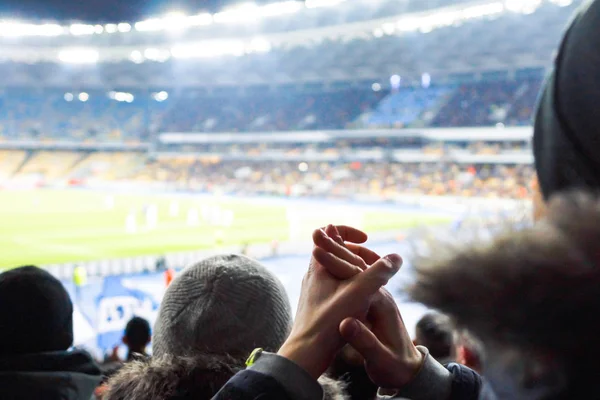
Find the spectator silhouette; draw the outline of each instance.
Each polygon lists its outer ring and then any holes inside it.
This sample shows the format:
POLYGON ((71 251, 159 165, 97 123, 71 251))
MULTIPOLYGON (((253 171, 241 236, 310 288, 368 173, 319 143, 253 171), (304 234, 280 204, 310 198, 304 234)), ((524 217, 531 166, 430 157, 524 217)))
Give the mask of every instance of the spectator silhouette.
POLYGON ((70 297, 60 282, 45 270, 32 266, 24 266, 0 274, 0 398, 7 399, 89 400, 101 378, 100 370, 89 355, 82 351, 68 351, 73 344, 73 307, 70 297))

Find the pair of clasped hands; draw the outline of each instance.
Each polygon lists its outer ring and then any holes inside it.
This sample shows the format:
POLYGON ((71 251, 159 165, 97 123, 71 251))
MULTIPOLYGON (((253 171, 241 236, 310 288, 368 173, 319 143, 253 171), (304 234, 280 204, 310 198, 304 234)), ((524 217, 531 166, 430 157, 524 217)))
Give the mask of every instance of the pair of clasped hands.
POLYGON ((314 248, 308 271, 304 277, 297 313, 291 334, 278 353, 299 365, 315 379, 325 372, 338 352, 348 343, 364 358, 365 368, 371 380, 381 388, 392 389, 401 388, 412 380, 422 364, 424 356, 413 344, 393 298, 383 287, 400 269, 403 260, 398 254, 392 254, 382 257, 359 244, 367 242, 367 234, 351 227, 330 225, 325 228, 316 230, 313 234, 314 248))

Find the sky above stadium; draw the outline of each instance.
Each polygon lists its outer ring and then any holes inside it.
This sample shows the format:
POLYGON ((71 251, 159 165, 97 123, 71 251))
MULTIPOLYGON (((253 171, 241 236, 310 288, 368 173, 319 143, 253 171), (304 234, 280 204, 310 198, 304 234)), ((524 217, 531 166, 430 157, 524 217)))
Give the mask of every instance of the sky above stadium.
MULTIPOLYGON (((86 22, 106 22, 135 21, 159 14, 172 11, 183 11, 189 13, 193 13, 201 11, 217 11, 229 5, 245 2, 241 0, 1 0, 0 5, 0 17, 5 18, 79 20, 86 22)), ((257 3, 268 3, 274 0, 253 0, 257 3)))

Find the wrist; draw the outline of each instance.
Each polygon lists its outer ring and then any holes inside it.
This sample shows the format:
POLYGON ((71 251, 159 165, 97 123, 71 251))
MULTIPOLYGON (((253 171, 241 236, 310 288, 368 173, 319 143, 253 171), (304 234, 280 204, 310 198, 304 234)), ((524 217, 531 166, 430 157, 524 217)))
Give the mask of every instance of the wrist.
POLYGON ((425 361, 426 355, 420 351, 416 346, 412 346, 411 350, 406 358, 403 363, 405 373, 400 376, 404 377, 398 381, 397 388, 400 388, 412 382, 419 373, 423 367, 425 361))
POLYGON ((293 362, 303 369, 312 377, 316 380, 322 375, 329 366, 338 348, 336 347, 330 352, 325 349, 335 346, 328 345, 324 339, 317 336, 309 336, 297 337, 292 334, 281 347, 277 354, 293 362))

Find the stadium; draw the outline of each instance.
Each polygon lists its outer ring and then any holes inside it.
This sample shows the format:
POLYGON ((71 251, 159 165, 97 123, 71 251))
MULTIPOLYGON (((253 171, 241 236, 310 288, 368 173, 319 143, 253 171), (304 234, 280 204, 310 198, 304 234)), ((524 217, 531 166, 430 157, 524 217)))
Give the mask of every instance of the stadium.
MULTIPOLYGON (((23 265, 38 264, 59 279, 73 298, 75 343, 101 357, 118 345, 127 321, 136 314, 154 322, 165 290, 164 269, 177 271, 205 257, 222 253, 242 253, 260 260, 281 279, 295 308, 312 246, 312 230, 330 224, 354 226, 369 233, 369 242, 378 253, 407 252, 425 229, 452 237, 458 224, 468 218, 483 220, 510 210, 530 211, 534 173, 532 148, 533 122, 538 96, 570 19, 582 0, 308 0, 260 4, 229 4, 213 12, 186 13, 175 11, 138 20, 101 22, 28 19, 0 20, 0 249, 0 268, 6 270, 23 265)), ((425 308, 407 302, 397 290, 405 280, 399 277, 390 283, 410 331, 425 308)))

